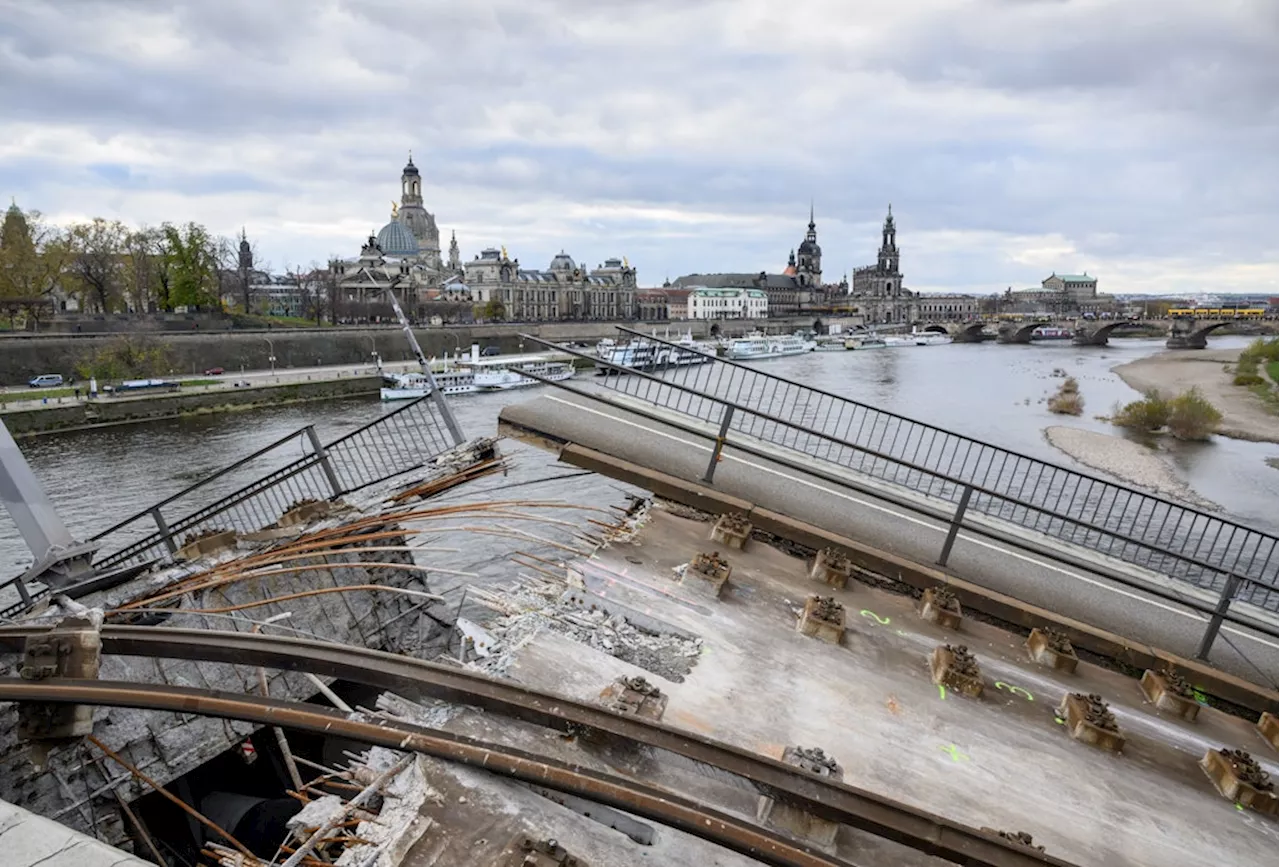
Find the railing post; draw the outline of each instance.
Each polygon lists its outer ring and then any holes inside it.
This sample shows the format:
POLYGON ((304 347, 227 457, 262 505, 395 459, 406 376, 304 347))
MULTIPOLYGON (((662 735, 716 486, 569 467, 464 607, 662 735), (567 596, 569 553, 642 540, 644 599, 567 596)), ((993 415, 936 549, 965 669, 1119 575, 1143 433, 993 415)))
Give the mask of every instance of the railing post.
POLYGON ((158 506, 156 506, 149 510, 149 511, 161 534, 166 547, 171 555, 176 554, 178 550, 178 546, 172 536, 169 528, 158 506))
POLYGON ((716 467, 720 460, 727 433, 733 416, 734 406, 726 404, 723 412, 720 426, 706 472, 701 480, 705 483, 712 483, 716 467))
POLYGON ((313 425, 308 425, 305 430, 314 452, 317 456, 321 467, 330 485, 334 497, 340 496, 343 492, 341 485, 336 475, 329 456, 317 434, 313 425))
POLYGON ((1208 660, 1210 651, 1220 630, 1224 617, 1239 586, 1239 578, 1232 574, 1227 576, 1222 593, 1203 635, 1199 646, 1194 657, 1201 660, 1208 660))
POLYGON ((969 503, 973 491, 972 487, 965 485, 956 511, 951 522, 942 550, 937 561, 938 565, 945 566, 947 562, 969 503))

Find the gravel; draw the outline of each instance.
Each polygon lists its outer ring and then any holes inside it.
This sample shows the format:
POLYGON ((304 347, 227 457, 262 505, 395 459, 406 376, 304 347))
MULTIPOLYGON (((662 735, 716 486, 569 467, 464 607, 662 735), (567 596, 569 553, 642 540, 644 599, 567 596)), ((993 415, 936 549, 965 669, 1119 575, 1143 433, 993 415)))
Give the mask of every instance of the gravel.
POLYGON ((1158 494, 1177 499, 1202 509, 1221 510, 1221 506, 1198 495, 1183 481, 1179 478, 1157 452, 1123 438, 1074 428, 1055 426, 1045 429, 1045 436, 1051 444, 1081 463, 1158 494))

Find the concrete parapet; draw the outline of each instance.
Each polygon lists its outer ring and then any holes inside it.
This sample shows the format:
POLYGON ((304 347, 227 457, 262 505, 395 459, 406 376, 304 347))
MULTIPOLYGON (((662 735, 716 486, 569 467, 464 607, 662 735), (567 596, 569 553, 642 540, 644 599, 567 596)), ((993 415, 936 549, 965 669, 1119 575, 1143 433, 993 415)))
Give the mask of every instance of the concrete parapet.
POLYGON ((1099 695, 1076 693, 1067 693, 1057 710, 1071 736, 1082 742, 1115 752, 1122 752, 1125 740, 1105 701, 1099 695))
POLYGON ((745 514, 733 513, 726 512, 720 516, 712 528, 710 538, 714 541, 734 549, 745 550, 752 530, 752 525, 745 514))
POLYGON ((821 582, 837 589, 844 589, 852 572, 852 563, 848 556, 838 549, 828 547, 819 550, 815 556, 809 572, 810 579, 821 582))
POLYGON ((1033 628, 1026 641, 1026 646, 1032 659, 1038 663, 1068 674, 1075 673, 1079 660, 1073 646, 1066 635, 1050 627, 1040 628, 1033 628))
POLYGON ((1274 784, 1251 756, 1243 750, 1224 749, 1208 750, 1198 764, 1223 796, 1239 805, 1273 817, 1277 816, 1277 797, 1274 784))
POLYGON ((942 645, 934 649, 930 657, 930 670, 933 684, 949 688, 973 698, 980 698, 984 688, 981 672, 976 660, 965 646, 942 645))
MULTIPOLYGON (((833 847, 840 824, 835 822, 817 817, 794 806, 777 801, 767 796, 761 796, 757 809, 758 821, 826 849, 833 847)), ((789 746, 784 749, 781 759, 783 763, 797 767, 816 775, 842 781, 843 771, 833 758, 827 755, 819 748, 808 749, 796 746, 789 746)))
POLYGON ((1147 668, 1143 673, 1140 683, 1144 696, 1158 708, 1172 713, 1188 721, 1196 720, 1200 705, 1195 701, 1192 689, 1182 677, 1172 670, 1157 672, 1147 668))
POLYGON ((934 588, 928 588, 923 591, 918 610, 921 617, 925 620, 948 629, 959 630, 962 620, 962 611, 959 601, 951 591, 944 586, 934 588))
POLYGON ((843 643, 845 628, 845 611, 843 606, 832 598, 814 595, 808 598, 797 622, 797 630, 807 636, 838 645, 843 643))

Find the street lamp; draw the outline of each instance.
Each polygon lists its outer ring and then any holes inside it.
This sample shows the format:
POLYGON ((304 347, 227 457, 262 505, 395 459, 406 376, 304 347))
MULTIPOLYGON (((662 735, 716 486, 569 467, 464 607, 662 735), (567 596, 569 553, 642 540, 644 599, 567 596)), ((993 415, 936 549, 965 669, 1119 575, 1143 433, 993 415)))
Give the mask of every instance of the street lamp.
POLYGON ((276 357, 274 353, 274 345, 272 339, 264 336, 262 339, 268 343, 269 349, 269 360, 272 375, 275 375, 275 367, 276 357))

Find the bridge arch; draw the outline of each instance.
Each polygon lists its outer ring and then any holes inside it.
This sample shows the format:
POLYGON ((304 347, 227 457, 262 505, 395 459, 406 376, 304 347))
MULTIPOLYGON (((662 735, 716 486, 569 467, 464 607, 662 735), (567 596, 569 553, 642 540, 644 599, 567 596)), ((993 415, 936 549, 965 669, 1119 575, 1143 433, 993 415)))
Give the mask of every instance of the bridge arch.
POLYGON ((943 325, 936 323, 925 326, 922 330, 927 333, 949 334, 948 329, 943 325))
POLYGON ((1231 324, 1231 321, 1219 321, 1201 327, 1197 327, 1187 335, 1189 340, 1193 342, 1207 342, 1207 335, 1213 331, 1231 324))
POLYGON ((1001 343, 1016 344, 1031 343, 1032 334, 1036 329, 1053 323, 1053 319, 1038 319, 1033 321, 1024 323, 1002 322, 998 327, 997 341, 1001 343))

